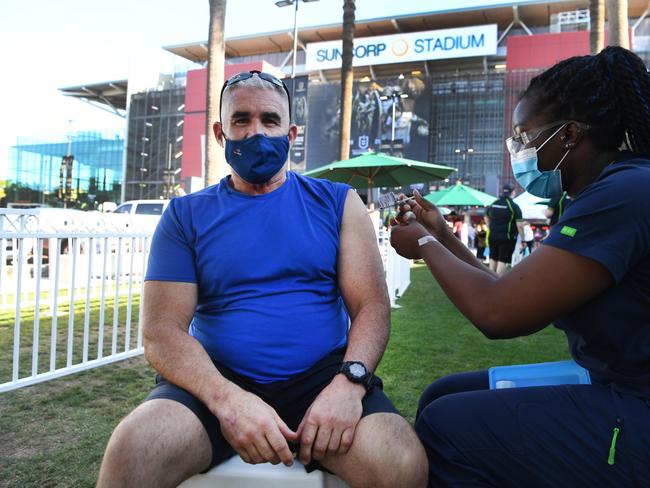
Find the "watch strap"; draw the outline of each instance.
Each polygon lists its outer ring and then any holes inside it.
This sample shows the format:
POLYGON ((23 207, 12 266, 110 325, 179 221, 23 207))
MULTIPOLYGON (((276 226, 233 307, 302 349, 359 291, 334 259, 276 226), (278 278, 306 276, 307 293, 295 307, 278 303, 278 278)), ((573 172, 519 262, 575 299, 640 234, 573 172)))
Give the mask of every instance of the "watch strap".
POLYGON ((367 392, 371 391, 375 384, 374 378, 377 378, 373 374, 365 365, 365 364, 359 361, 346 361, 341 364, 338 370, 337 374, 344 374, 348 380, 354 383, 359 384, 365 387, 367 392), (355 364, 359 364, 365 369, 366 373, 363 377, 357 377, 353 375, 350 371, 350 367, 355 364))

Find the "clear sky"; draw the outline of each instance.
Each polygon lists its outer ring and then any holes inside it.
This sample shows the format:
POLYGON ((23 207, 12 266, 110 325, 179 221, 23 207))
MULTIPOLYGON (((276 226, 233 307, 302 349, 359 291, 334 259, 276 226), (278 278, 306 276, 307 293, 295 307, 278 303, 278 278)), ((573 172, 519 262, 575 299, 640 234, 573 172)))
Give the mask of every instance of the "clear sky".
MULTIPOLYGON (((59 93, 58 88, 102 81, 126 79, 137 63, 158 72, 170 72, 174 66, 173 56, 161 50, 161 46, 207 40, 209 0, 112 0, 108 2, 96 0, 0 0, 0 61, 2 65, 0 87, 3 96, 0 123, 0 179, 5 177, 9 146, 14 145, 18 136, 39 136, 57 133, 65 134, 72 119, 72 130, 124 126, 123 120, 77 100, 66 98, 59 93)), ((293 24, 293 8, 277 8, 272 0, 227 0, 226 37, 292 29, 293 24)), ((412 13, 452 10, 518 3, 537 2, 541 0, 399 0, 357 0, 357 19, 389 17, 412 13)), ((313 3, 300 4, 299 26, 318 25, 341 22, 343 0, 321 0, 313 3)))

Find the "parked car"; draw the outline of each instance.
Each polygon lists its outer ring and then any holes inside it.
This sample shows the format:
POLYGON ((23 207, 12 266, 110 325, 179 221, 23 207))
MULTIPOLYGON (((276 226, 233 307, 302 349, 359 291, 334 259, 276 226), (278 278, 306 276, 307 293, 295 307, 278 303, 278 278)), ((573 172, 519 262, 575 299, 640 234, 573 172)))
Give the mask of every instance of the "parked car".
POLYGON ((161 215, 168 205, 170 200, 131 200, 123 203, 113 210, 112 213, 122 213, 132 215, 161 215))

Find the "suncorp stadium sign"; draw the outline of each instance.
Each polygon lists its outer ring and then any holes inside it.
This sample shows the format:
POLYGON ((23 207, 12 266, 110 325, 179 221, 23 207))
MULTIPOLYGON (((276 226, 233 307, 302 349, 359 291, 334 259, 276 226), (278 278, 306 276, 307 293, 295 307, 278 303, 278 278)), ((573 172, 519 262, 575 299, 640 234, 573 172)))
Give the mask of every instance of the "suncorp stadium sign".
MULTIPOLYGON (((353 66, 359 66, 454 58, 493 55, 497 53, 497 24, 479 26, 371 37, 354 39, 353 66)), ((328 69, 341 68, 342 40, 306 44, 306 69, 310 71, 328 69)))

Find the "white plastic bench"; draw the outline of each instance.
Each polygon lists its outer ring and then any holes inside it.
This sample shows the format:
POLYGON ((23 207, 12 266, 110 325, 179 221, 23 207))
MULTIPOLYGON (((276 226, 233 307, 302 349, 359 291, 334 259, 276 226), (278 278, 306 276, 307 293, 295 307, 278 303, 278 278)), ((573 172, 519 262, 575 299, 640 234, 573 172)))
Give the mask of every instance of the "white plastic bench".
POLYGON ((339 478, 333 475, 319 471, 307 473, 302 465, 296 460, 291 468, 283 465, 273 465, 269 463, 253 465, 245 463, 239 456, 235 456, 204 474, 196 475, 182 483, 178 488, 350 488, 347 484, 339 478))

